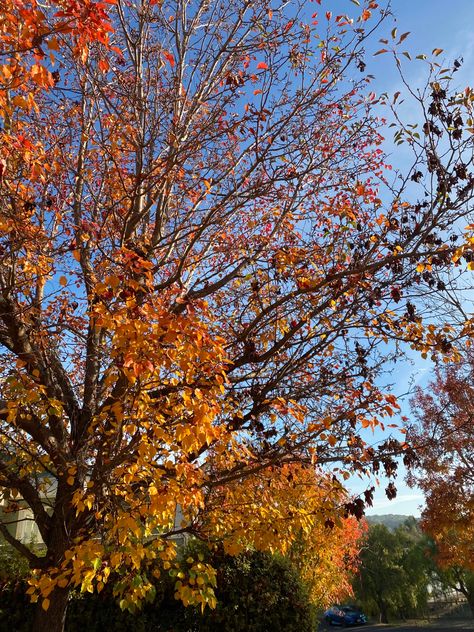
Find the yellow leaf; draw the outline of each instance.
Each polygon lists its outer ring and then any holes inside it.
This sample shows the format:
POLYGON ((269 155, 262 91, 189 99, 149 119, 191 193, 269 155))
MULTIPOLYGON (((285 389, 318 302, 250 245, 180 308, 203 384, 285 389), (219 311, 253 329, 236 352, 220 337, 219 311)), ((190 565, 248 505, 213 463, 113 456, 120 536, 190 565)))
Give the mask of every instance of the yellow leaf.
POLYGON ((28 109, 28 101, 23 97, 19 95, 16 95, 12 100, 12 104, 17 107, 23 108, 24 109, 28 109))
POLYGON ((42 609, 46 611, 47 611, 50 605, 50 600, 48 598, 44 598, 42 602, 42 609))
POLYGON ((472 271, 473 269, 474 271, 474 262, 469 262, 467 266, 467 269, 472 271))

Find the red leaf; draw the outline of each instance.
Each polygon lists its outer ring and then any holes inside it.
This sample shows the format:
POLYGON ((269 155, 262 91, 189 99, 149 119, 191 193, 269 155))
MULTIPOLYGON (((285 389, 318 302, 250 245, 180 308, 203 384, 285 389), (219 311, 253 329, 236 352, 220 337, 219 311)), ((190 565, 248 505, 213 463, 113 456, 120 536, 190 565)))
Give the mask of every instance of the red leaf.
POLYGON ((171 67, 174 67, 175 65, 175 60, 173 54, 167 51, 162 51, 162 54, 164 58, 168 61, 171 67))
POLYGON ((268 69, 268 65, 264 62, 259 62, 257 66, 257 69, 268 69))

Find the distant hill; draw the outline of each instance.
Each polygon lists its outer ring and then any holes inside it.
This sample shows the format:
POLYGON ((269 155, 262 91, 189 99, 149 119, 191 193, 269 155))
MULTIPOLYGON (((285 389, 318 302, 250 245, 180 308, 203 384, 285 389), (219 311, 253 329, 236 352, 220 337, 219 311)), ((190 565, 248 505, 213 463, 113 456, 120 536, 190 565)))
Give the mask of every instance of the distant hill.
POLYGON ((385 514, 383 515, 374 515, 366 516, 367 522, 370 524, 381 524, 385 525, 388 529, 393 530, 400 526, 402 524, 408 519, 413 518, 413 516, 396 514, 385 514))

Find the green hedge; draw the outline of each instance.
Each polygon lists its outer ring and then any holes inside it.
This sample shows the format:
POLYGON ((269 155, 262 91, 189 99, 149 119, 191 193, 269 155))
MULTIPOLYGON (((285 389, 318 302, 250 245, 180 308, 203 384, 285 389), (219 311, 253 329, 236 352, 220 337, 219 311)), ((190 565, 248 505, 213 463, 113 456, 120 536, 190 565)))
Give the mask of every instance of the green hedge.
MULTIPOLYGON (((174 586, 170 579, 157 584, 157 595, 154 603, 146 605, 142 611, 134 615, 120 611, 112 596, 110 585, 99 595, 73 593, 68 608, 66 632, 186 632, 269 632, 312 632, 315 628, 315 613, 305 586, 288 560, 281 557, 259 552, 248 552, 235 558, 219 554, 207 557, 217 568, 218 587, 216 593, 218 604, 215 610, 206 609, 203 614, 199 609, 190 607, 186 608, 174 598, 174 586)), ((18 576, 0 584, 0 632, 32 632, 33 608, 25 594, 26 582, 18 576)))

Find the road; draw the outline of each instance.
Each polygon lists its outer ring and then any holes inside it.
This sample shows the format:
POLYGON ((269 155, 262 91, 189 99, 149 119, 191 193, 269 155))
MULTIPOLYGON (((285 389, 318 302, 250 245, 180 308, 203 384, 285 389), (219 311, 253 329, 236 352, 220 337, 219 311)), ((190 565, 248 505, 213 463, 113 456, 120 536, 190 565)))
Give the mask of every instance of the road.
POLYGON ((462 621, 456 621, 447 621, 430 625, 393 625, 395 626, 387 625, 364 626, 364 632, 420 632, 424 631, 441 632, 474 632, 474 624, 462 621))
MULTIPOLYGON (((355 632, 439 632, 474 632, 474 622, 460 621, 456 620, 448 621, 438 622, 428 625, 424 624, 416 625, 411 624, 405 625, 401 624, 391 625, 378 624, 374 625, 357 626, 350 628, 343 628, 345 630, 352 630, 355 632)), ((319 628, 320 632, 325 632, 330 630, 334 631, 342 628, 334 627, 328 627, 322 624, 319 628)))

